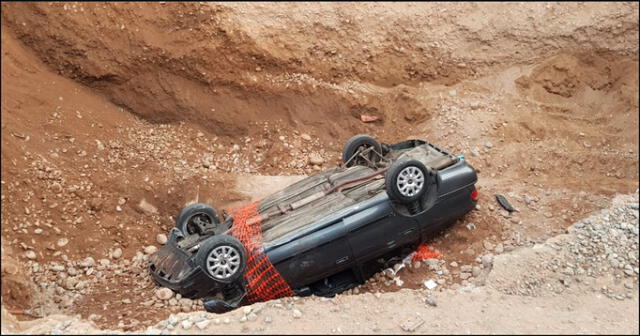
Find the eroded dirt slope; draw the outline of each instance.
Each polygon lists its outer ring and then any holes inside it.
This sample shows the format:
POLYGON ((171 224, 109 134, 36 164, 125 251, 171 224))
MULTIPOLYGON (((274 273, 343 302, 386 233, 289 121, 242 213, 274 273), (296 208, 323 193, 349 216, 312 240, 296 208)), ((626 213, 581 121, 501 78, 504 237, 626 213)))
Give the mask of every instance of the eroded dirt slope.
MULTIPOLYGON (((251 181, 251 175, 309 174, 336 164, 344 141, 355 133, 368 133, 388 143, 412 137, 427 139, 467 159, 479 170, 480 207, 429 243, 443 252, 446 264, 477 265, 486 253, 498 254, 538 243, 565 230, 568 225, 607 205, 612 194, 633 192, 638 186, 638 3, 431 4, 87 3, 2 3, 2 301, 10 311, 43 306, 44 313, 77 313, 105 328, 135 331, 166 318, 172 312, 202 310, 198 300, 159 300, 144 268, 147 253, 160 245, 155 237, 172 227, 172 219, 186 203, 199 199, 220 209, 250 197, 236 190, 236 180, 251 181), (505 194, 519 211, 509 215, 492 200, 495 193, 505 194), (362 123, 362 114, 379 118, 373 123, 362 123)), ((424 267, 403 273, 401 286, 379 275, 357 291, 373 293, 421 287, 426 278, 435 278, 441 286, 454 288, 479 283, 476 275, 451 268, 446 274, 424 267)))

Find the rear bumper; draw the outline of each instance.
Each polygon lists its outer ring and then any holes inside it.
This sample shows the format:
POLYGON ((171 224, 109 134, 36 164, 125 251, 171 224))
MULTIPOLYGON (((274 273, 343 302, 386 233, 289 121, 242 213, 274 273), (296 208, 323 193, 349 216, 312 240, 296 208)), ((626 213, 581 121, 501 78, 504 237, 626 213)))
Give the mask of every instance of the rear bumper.
POLYGON ((221 290, 223 285, 208 277, 196 264, 194 256, 180 249, 177 244, 178 238, 182 238, 182 234, 178 229, 174 228, 170 232, 167 243, 149 258, 149 268, 152 276, 159 285, 169 288, 187 298, 197 298, 204 297, 213 292, 221 290))

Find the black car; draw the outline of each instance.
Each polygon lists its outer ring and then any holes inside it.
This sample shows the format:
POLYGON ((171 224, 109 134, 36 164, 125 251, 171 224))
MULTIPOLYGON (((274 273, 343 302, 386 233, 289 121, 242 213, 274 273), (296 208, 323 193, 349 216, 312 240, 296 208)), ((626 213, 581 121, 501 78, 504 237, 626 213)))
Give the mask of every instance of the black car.
POLYGON ((294 295, 310 295, 331 296, 362 283, 382 267, 380 261, 409 251, 474 208, 478 196, 475 186, 477 179, 476 171, 461 157, 452 155, 426 141, 410 140, 394 144, 381 144, 368 135, 356 135, 344 147, 341 165, 301 180, 268 197, 241 207, 224 211, 222 221, 212 207, 199 203, 188 206, 180 214, 165 246, 150 257, 150 270, 156 282, 190 298, 203 298, 206 310, 221 313, 245 304, 294 295))

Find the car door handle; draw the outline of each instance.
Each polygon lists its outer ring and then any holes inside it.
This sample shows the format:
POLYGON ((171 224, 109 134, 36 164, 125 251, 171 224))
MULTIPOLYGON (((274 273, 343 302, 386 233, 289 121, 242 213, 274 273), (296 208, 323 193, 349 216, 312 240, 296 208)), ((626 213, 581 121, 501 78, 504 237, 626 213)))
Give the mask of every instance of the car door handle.
POLYGON ((391 248, 395 246, 396 245, 396 241, 394 240, 392 240, 386 243, 386 244, 388 248, 391 248))
POLYGON ((349 260, 349 256, 345 256, 341 258, 336 261, 336 265, 339 264, 343 263, 349 260))
POLYGON ((402 231, 402 235, 404 235, 404 236, 413 234, 415 230, 413 229, 415 228, 412 228, 407 230, 403 232, 402 231))

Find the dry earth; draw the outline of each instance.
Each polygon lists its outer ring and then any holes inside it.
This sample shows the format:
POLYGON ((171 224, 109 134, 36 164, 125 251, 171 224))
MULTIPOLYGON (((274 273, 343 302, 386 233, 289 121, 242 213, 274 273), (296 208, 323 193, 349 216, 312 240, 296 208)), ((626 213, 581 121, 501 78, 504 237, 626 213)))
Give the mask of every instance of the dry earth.
POLYGON ((230 313, 230 324, 217 326, 215 332, 400 332, 398 321, 419 312, 426 322, 418 332, 638 332, 637 217, 635 243, 621 268, 633 272, 615 277, 620 261, 594 276, 610 288, 632 281, 631 298, 591 292, 596 284, 580 285, 570 291, 533 297, 537 284, 506 284, 510 291, 489 285, 466 292, 469 286, 481 286, 491 274, 525 272, 516 267, 529 258, 521 252, 565 232, 569 226, 609 206, 614 195, 633 193, 638 187, 638 3, 446 3, 355 3, 2 3, 2 292, 3 320, 22 331, 82 332, 84 327, 126 331, 145 330, 175 313, 202 311, 201 303, 184 299, 160 300, 145 270, 146 256, 183 206, 197 199, 221 209, 257 196, 245 192, 269 181, 281 186, 289 179, 272 180, 257 175, 306 175, 338 163, 342 143, 355 133, 369 133, 387 143, 413 137, 424 138, 467 158, 479 172, 480 207, 429 243, 445 255, 439 263, 403 269, 401 287, 380 274, 361 288, 330 301, 311 299, 296 301, 303 318, 288 321, 289 315, 267 305, 256 320, 241 324, 244 311, 230 313), (15 313, 38 307, 45 314, 64 320, 78 313, 81 320, 64 328, 15 313), (424 280, 438 280, 437 307, 424 306, 424 280), (495 193, 505 194, 519 211, 509 216, 492 200, 495 193), (487 273, 481 259, 489 253, 499 255, 495 261, 516 259, 487 273), (362 123, 362 114, 379 118, 373 123, 362 123), (273 323, 263 321, 270 309, 273 323), (355 323, 336 323, 351 318, 355 323))

